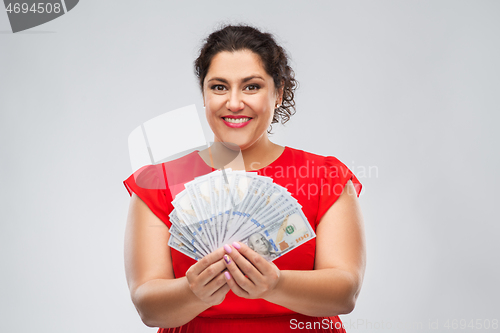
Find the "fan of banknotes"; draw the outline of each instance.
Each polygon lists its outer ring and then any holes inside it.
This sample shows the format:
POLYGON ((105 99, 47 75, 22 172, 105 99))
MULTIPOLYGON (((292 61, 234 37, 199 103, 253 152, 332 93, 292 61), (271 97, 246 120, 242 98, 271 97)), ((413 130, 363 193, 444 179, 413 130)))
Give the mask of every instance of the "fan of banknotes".
POLYGON ((194 259, 198 260, 225 244, 237 241, 244 243, 268 260, 272 261, 316 236, 296 199, 291 196, 287 189, 273 182, 272 178, 261 176, 254 172, 237 171, 229 169, 223 169, 214 171, 185 184, 185 189, 176 196, 172 203, 175 209, 169 215, 171 223, 169 246, 194 259))

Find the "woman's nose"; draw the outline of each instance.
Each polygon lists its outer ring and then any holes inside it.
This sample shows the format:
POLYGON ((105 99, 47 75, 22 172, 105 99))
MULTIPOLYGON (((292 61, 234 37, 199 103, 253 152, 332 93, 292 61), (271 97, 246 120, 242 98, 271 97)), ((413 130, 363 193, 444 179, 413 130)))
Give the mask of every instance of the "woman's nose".
POLYGON ((229 95, 229 96, 228 100, 226 104, 227 109, 231 111, 232 112, 237 112, 243 110, 245 106, 243 102, 239 93, 235 91, 229 95))

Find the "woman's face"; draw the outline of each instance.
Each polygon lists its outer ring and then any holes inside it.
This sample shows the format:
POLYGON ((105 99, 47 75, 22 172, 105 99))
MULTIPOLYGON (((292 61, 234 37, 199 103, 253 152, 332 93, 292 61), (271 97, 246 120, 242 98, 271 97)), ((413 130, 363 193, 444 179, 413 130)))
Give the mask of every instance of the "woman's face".
POLYGON ((245 150, 261 140, 267 140, 267 132, 272 120, 275 107, 281 100, 276 91, 273 79, 266 72, 262 65, 260 56, 247 49, 233 52, 220 52, 214 56, 204 81, 203 94, 207 120, 215 136, 215 141, 233 143, 239 146, 241 150, 245 150))

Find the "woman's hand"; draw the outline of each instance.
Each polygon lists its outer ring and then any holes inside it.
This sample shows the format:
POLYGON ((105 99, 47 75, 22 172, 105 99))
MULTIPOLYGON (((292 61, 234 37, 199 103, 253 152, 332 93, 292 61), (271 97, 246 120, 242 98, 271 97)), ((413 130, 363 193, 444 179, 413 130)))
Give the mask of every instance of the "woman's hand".
POLYGON ((226 283, 237 296, 251 299, 264 298, 272 294, 280 279, 280 271, 275 264, 267 261, 260 255, 242 243, 234 242, 232 246, 226 244, 224 248, 227 254, 224 257, 224 262, 229 272, 225 272, 226 283))
POLYGON ((226 282, 223 272, 225 269, 225 264, 223 259, 224 252, 224 248, 219 248, 203 258, 189 268, 186 273, 186 277, 192 292, 202 301, 210 306, 220 304, 224 300, 225 296, 230 289, 226 282))

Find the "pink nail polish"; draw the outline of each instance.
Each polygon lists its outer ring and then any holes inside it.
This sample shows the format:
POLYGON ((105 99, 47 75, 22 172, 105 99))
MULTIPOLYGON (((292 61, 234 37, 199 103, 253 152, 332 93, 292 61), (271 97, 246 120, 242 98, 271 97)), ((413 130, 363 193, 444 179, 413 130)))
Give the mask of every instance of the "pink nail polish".
POLYGON ((231 262, 231 261, 227 255, 225 254, 223 257, 227 265, 228 264, 231 262))
POLYGON ((231 248, 227 243, 226 245, 225 243, 224 248, 227 253, 231 253, 232 249, 231 248))
POLYGON ((237 242, 233 242, 232 246, 233 244, 233 248, 234 246, 236 249, 240 249, 241 247, 241 245, 237 242))
POLYGON ((230 276, 229 272, 225 271, 227 272, 224 272, 224 274, 227 280, 230 280, 231 278, 231 274, 230 276))

